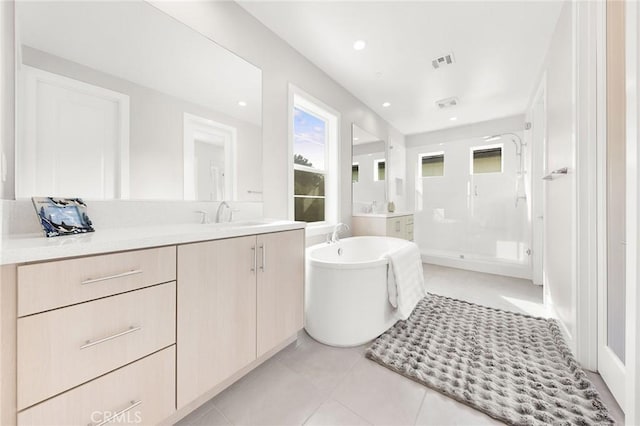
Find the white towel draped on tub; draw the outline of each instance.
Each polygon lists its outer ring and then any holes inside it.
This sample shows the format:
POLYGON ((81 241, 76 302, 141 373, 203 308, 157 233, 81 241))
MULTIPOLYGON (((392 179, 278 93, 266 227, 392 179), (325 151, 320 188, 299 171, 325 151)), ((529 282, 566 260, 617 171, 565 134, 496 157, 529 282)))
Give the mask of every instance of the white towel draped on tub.
POLYGON ((398 318, 405 320, 408 318, 418 302, 426 295, 421 257, 418 247, 415 243, 409 243, 396 251, 388 253, 384 256, 388 261, 388 275, 387 280, 389 301, 394 308, 397 308, 398 318))

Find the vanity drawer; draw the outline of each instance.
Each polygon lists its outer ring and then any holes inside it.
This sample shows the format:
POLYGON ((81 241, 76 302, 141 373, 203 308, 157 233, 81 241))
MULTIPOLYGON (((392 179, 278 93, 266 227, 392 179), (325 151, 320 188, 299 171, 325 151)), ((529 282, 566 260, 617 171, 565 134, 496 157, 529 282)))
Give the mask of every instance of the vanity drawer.
POLYGON ((41 401, 175 343, 176 283, 164 284, 18 319, 17 351, 18 408, 23 409, 41 401))
POLYGON ((18 425, 97 425, 115 415, 114 424, 135 424, 154 425, 165 419, 175 411, 175 345, 140 360, 28 409, 18 413, 18 425))
POLYGON ((23 316, 141 288, 152 285, 176 280, 176 246, 158 248, 48 262, 18 266, 18 316, 23 316))

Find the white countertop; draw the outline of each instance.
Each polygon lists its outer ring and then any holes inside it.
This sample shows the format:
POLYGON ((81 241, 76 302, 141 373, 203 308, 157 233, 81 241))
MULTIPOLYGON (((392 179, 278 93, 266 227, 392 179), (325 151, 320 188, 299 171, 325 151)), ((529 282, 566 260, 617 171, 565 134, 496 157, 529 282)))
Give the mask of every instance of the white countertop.
POLYGON ((281 220, 258 220, 219 224, 183 224, 167 226, 139 227, 97 230, 92 233, 47 238, 40 234, 16 235, 2 238, 0 254, 0 265, 14 264, 112 252, 220 239, 305 228, 307 223, 281 220))
POLYGON ((413 212, 397 212, 389 213, 391 212, 387 212, 385 213, 355 213, 351 216, 358 217, 362 217, 383 218, 387 218, 403 216, 413 215, 413 212))

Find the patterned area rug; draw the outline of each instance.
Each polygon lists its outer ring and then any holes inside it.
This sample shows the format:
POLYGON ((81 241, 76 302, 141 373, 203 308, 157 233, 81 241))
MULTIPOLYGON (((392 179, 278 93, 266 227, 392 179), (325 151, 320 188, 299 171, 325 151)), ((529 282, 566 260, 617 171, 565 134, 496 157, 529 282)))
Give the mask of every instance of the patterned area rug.
POLYGON ((614 423, 595 388, 573 357, 563 338, 555 320, 537 318, 486 307, 429 293, 418 305, 406 321, 400 321, 376 340, 366 352, 367 357, 392 370, 511 425, 609 425, 614 423))

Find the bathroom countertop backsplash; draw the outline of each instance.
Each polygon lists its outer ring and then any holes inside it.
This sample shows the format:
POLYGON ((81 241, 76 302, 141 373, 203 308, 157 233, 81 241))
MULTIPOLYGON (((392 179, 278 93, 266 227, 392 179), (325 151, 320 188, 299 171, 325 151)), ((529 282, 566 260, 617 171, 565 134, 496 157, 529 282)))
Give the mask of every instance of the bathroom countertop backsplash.
POLYGON ((262 203, 254 202, 231 202, 231 208, 235 210, 234 221, 240 222, 239 226, 227 226, 219 227, 200 223, 201 216, 196 210, 208 211, 210 217, 214 218, 219 202, 165 202, 143 201, 98 201, 88 202, 88 214, 97 232, 49 238, 44 236, 32 204, 31 200, 7 201, 0 201, 0 216, 2 220, 2 234, 0 238, 0 264, 7 264, 37 261, 110 252, 201 241, 262 233, 304 228, 307 224, 291 221, 262 219, 262 203), (248 221, 256 221, 250 226, 241 224, 248 221))

